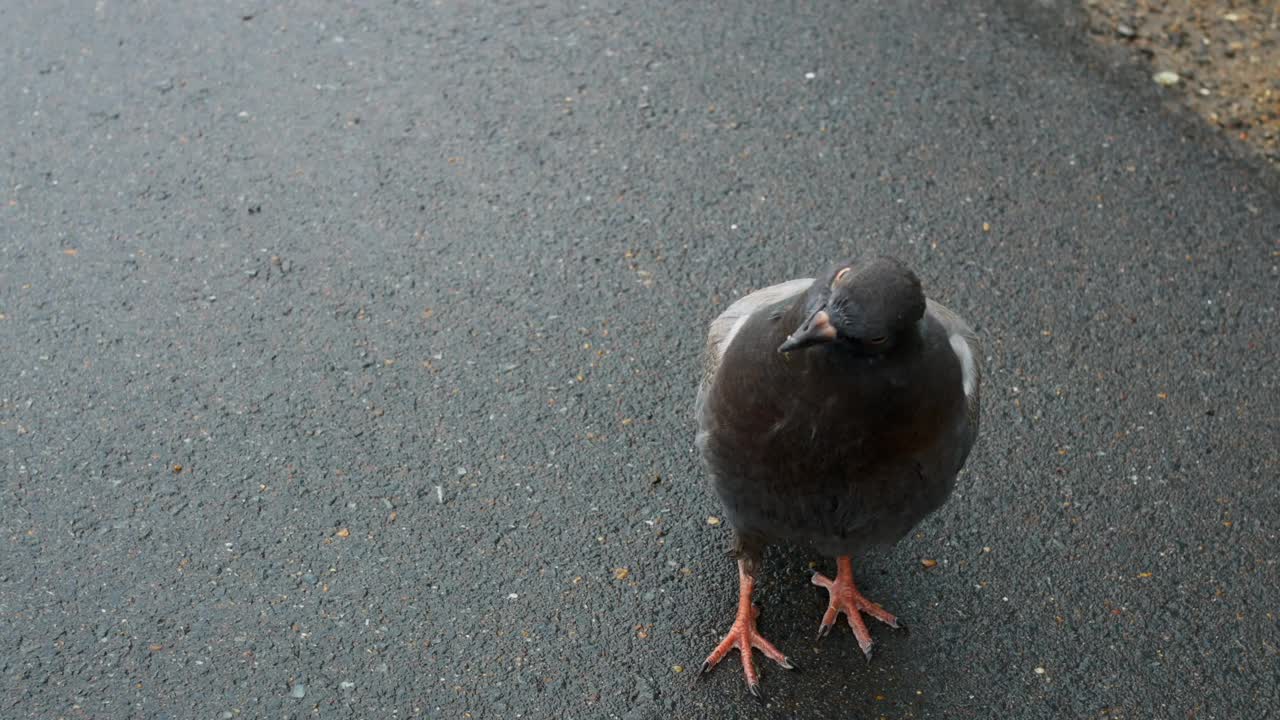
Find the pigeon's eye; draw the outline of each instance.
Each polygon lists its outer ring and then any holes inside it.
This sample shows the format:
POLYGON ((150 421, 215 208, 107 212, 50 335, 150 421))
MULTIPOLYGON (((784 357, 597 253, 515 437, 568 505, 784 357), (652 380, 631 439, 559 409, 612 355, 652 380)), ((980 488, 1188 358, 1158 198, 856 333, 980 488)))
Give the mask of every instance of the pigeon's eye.
POLYGON ((879 336, 881 337, 872 338, 866 341, 872 345, 879 345, 884 343, 888 338, 884 336, 879 336))
POLYGON ((832 283, 833 288, 843 280, 851 271, 851 267, 845 267, 838 271, 832 283))

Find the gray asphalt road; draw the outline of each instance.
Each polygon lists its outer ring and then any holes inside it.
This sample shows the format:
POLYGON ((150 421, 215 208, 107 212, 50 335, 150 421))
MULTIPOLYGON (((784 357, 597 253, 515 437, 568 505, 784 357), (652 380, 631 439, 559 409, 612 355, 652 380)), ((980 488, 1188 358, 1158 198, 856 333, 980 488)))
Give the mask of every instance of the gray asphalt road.
POLYGON ((1085 52, 1046 3, 756 3, 752 5, 404 2, 366 10, 341 2, 187 4, 11 2, 0 9, 0 470, 0 714, 8 718, 529 717, 1237 718, 1280 709, 1280 475, 1277 354, 1280 211, 1276 184, 1163 107, 1155 91, 1085 52), (808 563, 833 564, 802 549, 777 549, 759 593, 763 630, 804 668, 794 675, 762 663, 767 706, 752 701, 732 658, 699 685, 691 673, 733 619, 734 570, 692 447, 691 407, 705 324, 736 295, 866 250, 896 253, 918 269, 930 292, 970 317, 987 340, 984 434, 954 499, 906 543, 860 560, 863 589, 913 627, 909 636, 874 627, 879 654, 866 664, 847 629, 814 642, 825 596, 807 583, 808 563))

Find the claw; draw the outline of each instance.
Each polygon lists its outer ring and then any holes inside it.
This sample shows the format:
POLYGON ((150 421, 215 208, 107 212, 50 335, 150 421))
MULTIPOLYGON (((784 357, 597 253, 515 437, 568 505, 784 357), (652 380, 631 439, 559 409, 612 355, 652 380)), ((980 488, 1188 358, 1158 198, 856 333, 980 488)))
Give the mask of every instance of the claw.
POLYGON ((815 571, 811 579, 813 584, 826 588, 829 594, 829 604, 819 627, 818 638, 824 637, 830 632, 841 613, 845 614, 846 618, 865 657, 871 661, 873 641, 862 614, 869 615, 895 629, 903 627, 894 616, 866 598, 859 592, 854 582, 851 560, 847 556, 838 558, 838 572, 834 581, 815 571))
POLYGON ((739 651, 745 677, 751 694, 759 699, 764 699, 759 688, 759 681, 752 654, 757 650, 787 670, 797 669, 780 650, 760 634, 756 626, 756 619, 760 611, 759 607, 751 603, 751 594, 754 583, 750 575, 746 573, 743 563, 739 561, 740 590, 738 612, 732 627, 703 663, 698 673, 698 678, 714 667, 731 651, 735 649, 739 651))

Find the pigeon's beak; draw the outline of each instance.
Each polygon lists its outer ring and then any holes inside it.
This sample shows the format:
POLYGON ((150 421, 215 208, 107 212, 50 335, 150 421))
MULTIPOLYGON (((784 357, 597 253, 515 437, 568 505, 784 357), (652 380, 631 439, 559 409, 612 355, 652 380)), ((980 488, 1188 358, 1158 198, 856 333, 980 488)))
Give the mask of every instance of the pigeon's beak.
POLYGON ((835 339, 837 335, 836 330, 831 323, 829 314, 824 310, 820 309, 810 316, 802 326, 787 338, 785 342, 778 348, 778 352, 784 353, 822 343, 830 342, 835 339))

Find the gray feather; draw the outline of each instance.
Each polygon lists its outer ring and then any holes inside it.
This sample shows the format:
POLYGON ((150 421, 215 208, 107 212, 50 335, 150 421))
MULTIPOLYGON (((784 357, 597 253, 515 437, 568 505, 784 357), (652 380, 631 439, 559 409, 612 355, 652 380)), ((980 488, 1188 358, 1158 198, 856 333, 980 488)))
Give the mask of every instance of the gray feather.
POLYGON ((805 317, 805 297, 814 280, 800 279, 766 288, 738 300, 712 322, 697 405, 697 444, 736 536, 736 552, 754 567, 764 545, 775 542, 806 543, 829 555, 850 555, 871 544, 895 542, 946 500, 978 434, 981 351, 974 333, 954 312, 930 300, 906 350, 880 358, 852 357, 823 348, 780 354, 776 349, 805 317), (964 349, 968 351, 970 395, 965 392, 964 349))

